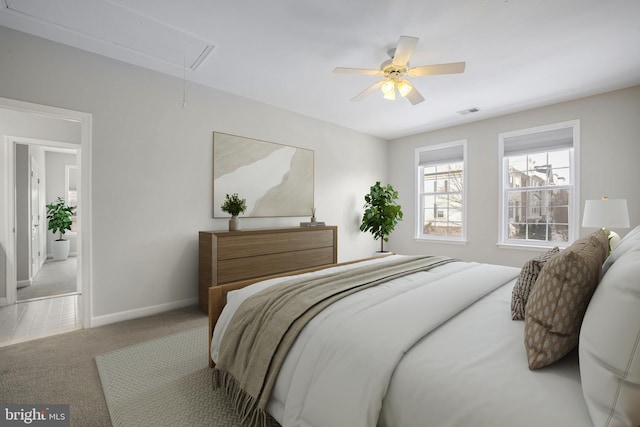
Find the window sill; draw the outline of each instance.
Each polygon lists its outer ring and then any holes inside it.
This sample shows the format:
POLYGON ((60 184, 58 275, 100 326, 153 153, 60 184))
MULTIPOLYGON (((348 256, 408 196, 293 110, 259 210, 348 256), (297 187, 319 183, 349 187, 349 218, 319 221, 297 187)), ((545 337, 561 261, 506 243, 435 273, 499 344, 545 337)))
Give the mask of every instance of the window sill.
POLYGON ((504 243, 497 243, 498 248, 503 249, 512 249, 521 250, 536 251, 547 250, 551 249, 557 245, 561 250, 569 245, 564 243, 563 244, 553 243, 553 242, 547 245, 532 245, 526 244, 504 243))
POLYGON ((448 239, 426 238, 419 238, 415 237, 413 241, 420 243, 441 243, 445 244, 464 245, 468 244, 468 240, 454 240, 448 239))

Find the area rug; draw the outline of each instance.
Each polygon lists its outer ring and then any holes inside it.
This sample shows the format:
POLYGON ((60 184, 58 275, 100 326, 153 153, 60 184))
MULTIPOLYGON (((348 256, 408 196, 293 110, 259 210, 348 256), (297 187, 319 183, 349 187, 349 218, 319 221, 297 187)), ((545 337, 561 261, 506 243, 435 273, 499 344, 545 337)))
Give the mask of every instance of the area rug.
MULTIPOLYGON (((233 409, 229 399, 219 390, 212 390, 211 371, 208 365, 207 355, 208 327, 203 327, 146 342, 97 356, 96 361, 113 427, 154 426, 186 426, 243 427, 233 409)), ((280 425, 270 418, 267 423, 271 427, 280 425)))

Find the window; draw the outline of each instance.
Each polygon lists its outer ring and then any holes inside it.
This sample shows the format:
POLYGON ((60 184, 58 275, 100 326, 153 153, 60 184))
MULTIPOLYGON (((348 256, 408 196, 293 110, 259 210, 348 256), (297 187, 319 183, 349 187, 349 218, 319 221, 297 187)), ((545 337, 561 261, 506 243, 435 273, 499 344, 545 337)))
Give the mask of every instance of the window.
POLYGON ((573 121, 537 128, 500 134, 499 139, 501 162, 501 228, 500 243, 505 244, 543 246, 566 246, 578 236, 578 171, 577 158, 579 121, 573 121))
POLYGON ((417 204, 418 208, 416 236, 421 239, 435 239, 456 241, 464 241, 466 237, 465 195, 464 191, 466 180, 465 164, 466 150, 466 140, 416 149, 417 179, 417 204))

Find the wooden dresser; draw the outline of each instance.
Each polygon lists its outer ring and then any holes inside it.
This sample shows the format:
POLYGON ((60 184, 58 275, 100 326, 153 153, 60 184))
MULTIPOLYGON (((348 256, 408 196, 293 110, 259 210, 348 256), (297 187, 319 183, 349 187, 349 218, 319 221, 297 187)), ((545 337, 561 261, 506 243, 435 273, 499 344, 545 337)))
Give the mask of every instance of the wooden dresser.
POLYGON ((199 305, 203 310, 208 311, 208 287, 260 277, 266 277, 308 268, 337 263, 337 226, 319 226, 317 227, 299 227, 234 231, 199 231, 199 305))

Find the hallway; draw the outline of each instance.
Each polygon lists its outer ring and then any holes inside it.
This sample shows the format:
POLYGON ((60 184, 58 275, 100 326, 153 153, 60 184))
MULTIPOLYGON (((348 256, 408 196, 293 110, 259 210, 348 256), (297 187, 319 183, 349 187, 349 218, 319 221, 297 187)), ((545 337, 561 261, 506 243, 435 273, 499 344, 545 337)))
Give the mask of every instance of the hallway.
POLYGON ((32 299, 59 295, 77 292, 77 257, 70 257, 63 261, 56 261, 48 260, 41 268, 33 280, 32 285, 17 289, 17 299, 19 302, 32 299))
POLYGON ((45 263, 36 276, 31 285, 18 290, 18 303, 0 307, 0 347, 66 332, 81 328, 78 306, 80 295, 77 291, 76 279, 77 275, 77 260, 74 256, 64 261, 50 261, 45 263))

